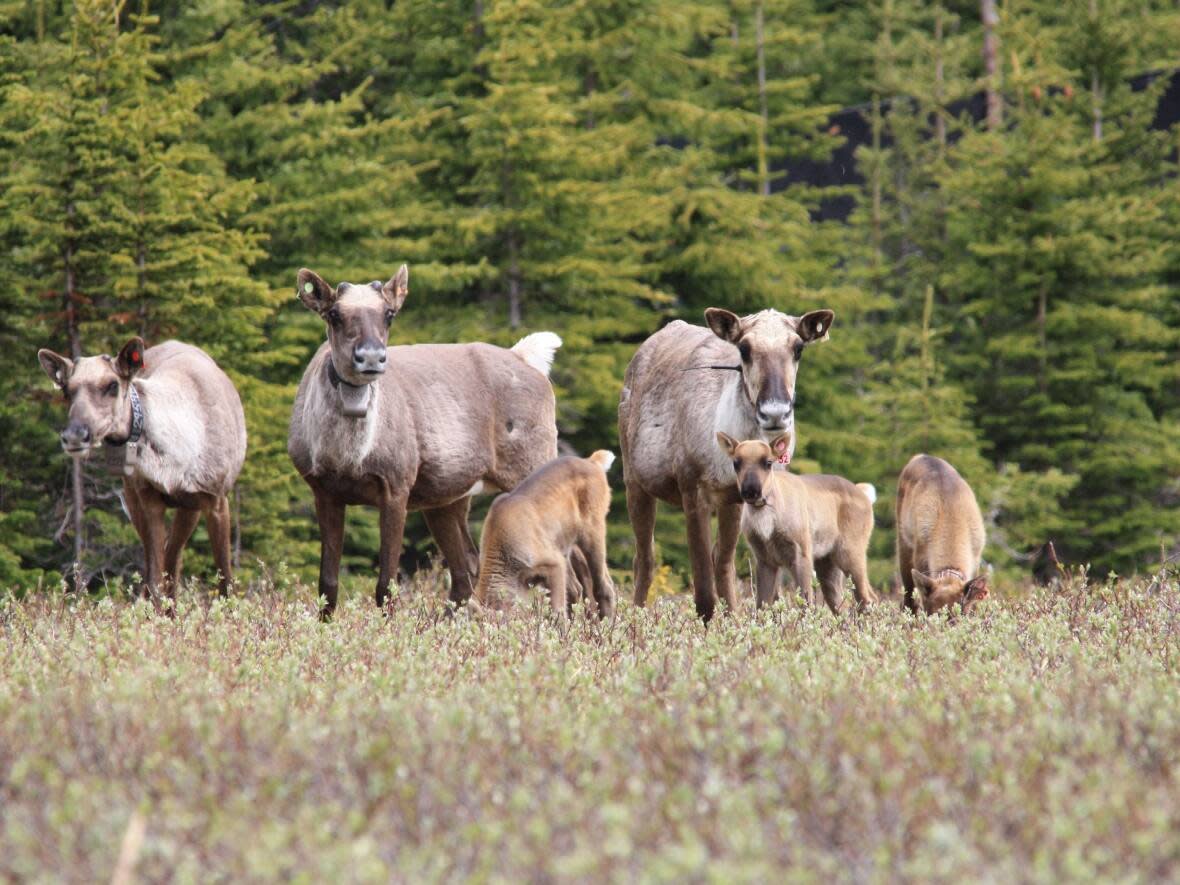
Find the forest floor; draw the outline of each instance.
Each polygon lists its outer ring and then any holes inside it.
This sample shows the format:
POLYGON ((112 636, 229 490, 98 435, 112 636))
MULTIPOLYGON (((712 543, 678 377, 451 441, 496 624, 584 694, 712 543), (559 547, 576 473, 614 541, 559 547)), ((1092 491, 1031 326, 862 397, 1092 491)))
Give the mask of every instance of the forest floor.
POLYGON ((437 574, 402 589, 385 617, 354 587, 331 625, 320 624, 308 588, 269 589, 221 603, 188 590, 174 619, 143 603, 48 594, 0 602, 0 880, 29 881, 146 881, 633 880, 651 881, 1108 880, 1175 881, 1180 875, 1180 581, 1173 575, 1000 594, 967 617, 910 618, 891 603, 841 618, 786 602, 758 615, 748 610, 702 627, 687 596, 667 597, 645 611, 625 602, 609 627, 579 618, 562 630, 529 606, 500 622, 444 613, 437 574))

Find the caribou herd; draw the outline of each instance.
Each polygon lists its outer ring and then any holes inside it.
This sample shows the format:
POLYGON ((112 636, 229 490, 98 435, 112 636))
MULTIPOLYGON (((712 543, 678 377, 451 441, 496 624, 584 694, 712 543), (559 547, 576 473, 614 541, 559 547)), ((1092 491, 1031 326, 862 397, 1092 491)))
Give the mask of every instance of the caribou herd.
MULTIPOLYGON (((330 284, 310 269, 298 271, 296 295, 326 326, 326 341, 312 357, 297 388, 287 451, 312 492, 321 544, 318 592, 325 621, 336 608, 347 505, 377 507, 381 532, 375 601, 384 607, 397 573, 407 512, 420 510, 449 570, 451 602, 493 612, 541 587, 560 620, 578 598, 605 620, 615 612, 615 588, 606 564, 606 527, 613 453, 603 450, 584 458, 558 457, 554 394, 548 375, 561 340, 554 332, 534 332, 507 349, 484 343, 388 346, 388 334, 409 293, 409 270, 404 264, 388 282, 330 284), (496 493, 478 549, 467 526, 472 495, 496 493)), ((823 308, 792 317, 771 308, 748 316, 710 307, 703 327, 676 320, 642 343, 625 372, 618 413, 623 479, 635 542, 634 601, 645 605, 655 570, 655 511, 659 500, 684 511, 697 614, 708 622, 721 598, 730 611, 739 605, 734 553, 743 532, 754 554, 757 605, 774 602, 783 573, 805 601, 814 602, 813 576, 832 612, 841 612, 846 575, 862 608, 876 601, 865 568, 876 490, 838 476, 793 474, 796 381, 806 349, 828 338, 835 314, 823 308)), ((65 357, 43 348, 38 362, 69 402, 68 422, 59 439, 66 453, 77 459, 102 446, 124 450, 123 499, 144 551, 144 593, 171 600, 180 581, 183 549, 204 515, 223 596, 231 584, 229 493, 245 461, 246 433, 242 403, 230 379, 206 353, 174 340, 149 348, 136 336, 115 356, 65 357), (166 529, 165 509, 176 510, 166 529)), ((987 578, 979 570, 985 528, 972 490, 950 464, 925 454, 913 457, 898 479, 897 554, 906 607, 931 613, 955 604, 966 610, 988 596, 987 578)))

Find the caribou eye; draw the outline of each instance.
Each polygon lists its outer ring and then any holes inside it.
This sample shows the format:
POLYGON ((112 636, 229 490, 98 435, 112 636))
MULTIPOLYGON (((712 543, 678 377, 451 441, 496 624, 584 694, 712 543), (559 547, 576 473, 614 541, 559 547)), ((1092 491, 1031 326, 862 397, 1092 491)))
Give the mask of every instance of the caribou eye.
POLYGON ((118 383, 115 381, 111 381, 107 386, 104 391, 105 395, 109 397, 113 397, 117 394, 118 390, 118 383))
POLYGON ((773 466, 773 462, 767 458, 763 463, 764 469, 771 469, 773 466))
POLYGON ((800 361, 803 354, 804 346, 802 343, 797 343, 794 348, 794 358, 796 362, 800 361))
POLYGON ((741 464, 740 460, 734 460, 733 464, 735 472, 739 472, 741 464))
POLYGON ((396 311, 392 309, 387 309, 384 314, 386 326, 391 325, 396 315, 396 311))
POLYGON ((328 320, 332 325, 337 326, 341 323, 341 315, 338 309, 332 308, 327 312, 326 316, 328 320))
POLYGON ((751 352, 749 344, 743 340, 739 345, 739 351, 740 357, 743 362, 749 362, 751 357, 751 352))

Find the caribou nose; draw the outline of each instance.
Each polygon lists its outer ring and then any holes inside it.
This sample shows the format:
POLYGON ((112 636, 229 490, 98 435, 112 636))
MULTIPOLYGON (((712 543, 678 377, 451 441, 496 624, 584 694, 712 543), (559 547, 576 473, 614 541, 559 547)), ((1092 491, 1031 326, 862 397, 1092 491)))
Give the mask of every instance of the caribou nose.
POLYGON ((364 343, 355 347, 353 354, 353 367, 358 373, 367 374, 380 373, 384 371, 387 358, 387 351, 385 347, 375 343, 364 343))
POLYGON ((760 403, 757 409, 757 418, 761 426, 765 429, 785 429, 791 419, 794 407, 790 401, 776 400, 769 400, 760 403))
POLYGON ((60 434, 60 438, 63 448, 70 449, 75 449, 87 445, 90 441, 91 435, 88 427, 79 423, 70 423, 64 431, 60 434))

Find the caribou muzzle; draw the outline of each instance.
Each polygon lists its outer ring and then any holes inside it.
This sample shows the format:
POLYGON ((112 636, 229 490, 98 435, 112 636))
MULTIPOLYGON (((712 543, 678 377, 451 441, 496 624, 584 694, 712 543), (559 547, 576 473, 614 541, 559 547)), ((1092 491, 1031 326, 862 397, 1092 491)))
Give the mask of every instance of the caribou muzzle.
POLYGON ((60 433, 60 439, 63 450, 68 454, 76 456, 86 453, 90 449, 91 439, 91 432, 87 426, 77 421, 71 421, 65 429, 60 433))
POLYGON ((385 370, 387 358, 387 349, 385 345, 379 342, 366 341, 359 344, 353 349, 352 364, 353 371, 360 375, 381 375, 385 370))
POLYGON ((790 429, 793 425, 793 404, 790 400, 774 399, 760 401, 756 408, 756 416, 760 429, 765 433, 779 433, 790 429))

